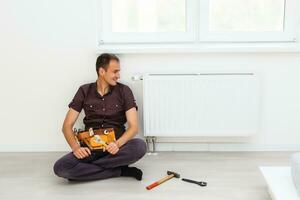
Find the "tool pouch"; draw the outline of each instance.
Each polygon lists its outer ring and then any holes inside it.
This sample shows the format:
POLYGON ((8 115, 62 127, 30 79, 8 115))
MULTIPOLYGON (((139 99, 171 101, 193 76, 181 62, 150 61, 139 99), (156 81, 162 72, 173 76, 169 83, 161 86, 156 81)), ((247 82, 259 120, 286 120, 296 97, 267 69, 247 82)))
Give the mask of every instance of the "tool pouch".
POLYGON ((91 150, 105 149, 105 148, 109 143, 114 142, 116 141, 114 129, 112 128, 108 128, 104 129, 101 129, 78 132, 75 136, 77 140, 80 144, 82 146, 88 147, 91 150))

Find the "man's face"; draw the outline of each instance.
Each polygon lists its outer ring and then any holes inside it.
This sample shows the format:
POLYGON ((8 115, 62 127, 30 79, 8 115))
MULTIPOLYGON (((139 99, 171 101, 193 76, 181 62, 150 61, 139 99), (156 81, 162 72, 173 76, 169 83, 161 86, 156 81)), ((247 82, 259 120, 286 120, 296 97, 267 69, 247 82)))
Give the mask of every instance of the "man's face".
POLYGON ((104 80, 110 85, 114 86, 116 85, 118 80, 120 77, 120 63, 115 60, 111 60, 109 63, 109 65, 106 71, 102 68, 99 69, 100 74, 99 72, 100 77, 104 80))

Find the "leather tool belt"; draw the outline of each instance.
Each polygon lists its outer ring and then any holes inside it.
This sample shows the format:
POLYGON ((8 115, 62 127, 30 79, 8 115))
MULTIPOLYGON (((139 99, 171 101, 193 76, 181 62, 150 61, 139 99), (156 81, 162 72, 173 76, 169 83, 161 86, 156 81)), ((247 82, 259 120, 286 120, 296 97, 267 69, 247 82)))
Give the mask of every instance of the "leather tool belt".
POLYGON ((112 128, 100 129, 94 130, 91 128, 90 127, 89 131, 85 131, 79 132, 75 134, 76 139, 78 140, 81 146, 87 146, 89 149, 94 150, 103 149, 104 152, 106 147, 109 143, 116 141, 114 129, 112 128))

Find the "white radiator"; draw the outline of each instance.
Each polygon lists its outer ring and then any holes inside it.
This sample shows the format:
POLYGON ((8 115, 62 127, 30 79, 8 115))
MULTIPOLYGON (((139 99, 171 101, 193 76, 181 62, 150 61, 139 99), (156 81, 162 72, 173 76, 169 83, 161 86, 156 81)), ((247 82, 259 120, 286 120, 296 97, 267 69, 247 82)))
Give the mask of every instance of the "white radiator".
POLYGON ((177 137, 187 136, 215 136, 219 137, 226 136, 250 136, 258 132, 259 120, 259 83, 257 75, 253 73, 203 73, 201 74, 148 74, 143 76, 144 88, 143 100, 144 102, 144 132, 145 136, 177 137))

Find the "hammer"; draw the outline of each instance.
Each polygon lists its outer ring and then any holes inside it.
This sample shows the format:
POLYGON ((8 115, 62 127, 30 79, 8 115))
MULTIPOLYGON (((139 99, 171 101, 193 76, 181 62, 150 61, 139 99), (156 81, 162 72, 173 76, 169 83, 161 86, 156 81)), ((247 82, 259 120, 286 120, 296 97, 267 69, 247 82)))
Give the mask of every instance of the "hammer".
POLYGON ((167 171, 168 176, 165 177, 157 181, 146 187, 147 190, 149 190, 159 185, 168 180, 169 180, 174 177, 176 178, 180 178, 180 175, 177 173, 169 171, 167 171))

